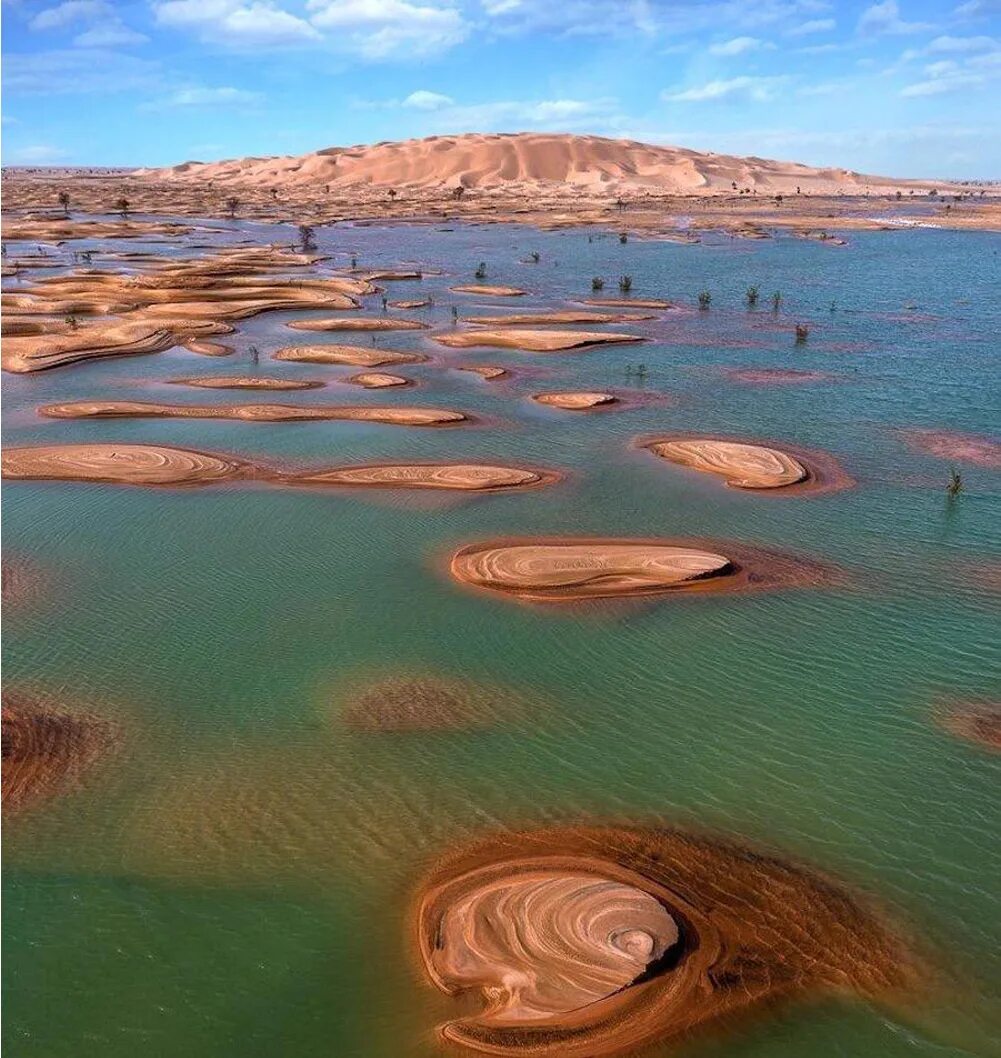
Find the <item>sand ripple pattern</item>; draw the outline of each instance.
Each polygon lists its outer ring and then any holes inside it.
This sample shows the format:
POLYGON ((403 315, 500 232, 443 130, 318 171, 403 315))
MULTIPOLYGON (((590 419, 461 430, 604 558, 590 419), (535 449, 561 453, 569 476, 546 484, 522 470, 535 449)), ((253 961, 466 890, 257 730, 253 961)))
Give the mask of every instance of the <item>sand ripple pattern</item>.
POLYGON ((12 479, 59 480, 147 485, 202 485, 213 484, 240 476, 244 469, 241 463, 219 456, 192 450, 160 446, 129 444, 80 444, 5 449, 2 458, 2 477, 12 479))
POLYGON ((435 341, 448 347, 463 348, 482 346, 505 348, 534 352, 555 352, 604 344, 632 343, 645 341, 645 337, 622 333, 556 330, 536 330, 516 327, 509 329, 500 329, 468 331, 435 336, 435 341))
POLYGON ((779 450, 764 446, 708 439, 691 439, 651 443, 650 450, 660 457, 693 469, 722 476, 730 487, 746 489, 763 489, 780 488, 803 482, 809 477, 809 472, 797 459, 779 450))
POLYGON ((498 834, 443 858, 422 887, 417 922, 421 957, 430 980, 449 995, 480 990, 483 1010, 446 1023, 439 1029, 445 1040, 488 1053, 585 1058, 630 1052, 662 1040, 687 1036, 757 1006, 820 992, 858 992, 870 998, 897 998, 916 981, 913 957, 888 926, 844 890, 803 868, 724 841, 675 831, 619 827, 581 827, 498 834))
POLYGON ((583 872, 538 870, 485 882, 446 909, 441 922, 441 948, 434 961, 435 974, 452 985, 481 985, 489 997, 489 1011, 484 1015, 492 1021, 520 1023, 575 1011, 611 995, 630 984, 680 940, 677 924, 661 903, 640 889, 583 872))
POLYGON ((645 542, 597 541, 582 543, 531 543, 476 547, 461 551, 452 558, 451 571, 459 580, 481 587, 538 600, 565 600, 658 593, 679 588, 696 581, 726 574, 731 570, 731 560, 723 555, 693 547, 645 542))

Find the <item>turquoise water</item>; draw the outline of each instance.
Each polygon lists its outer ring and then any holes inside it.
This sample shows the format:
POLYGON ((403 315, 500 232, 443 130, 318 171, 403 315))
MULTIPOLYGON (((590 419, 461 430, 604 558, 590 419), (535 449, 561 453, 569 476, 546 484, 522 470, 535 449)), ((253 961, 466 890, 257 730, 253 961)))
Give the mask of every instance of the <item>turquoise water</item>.
MULTIPOLYGON (((495 350, 444 351, 423 332, 378 334, 376 345, 429 352, 433 362, 401 368, 419 387, 381 394, 335 384, 352 369, 267 361, 279 345, 358 339, 288 331, 285 321, 319 313, 271 313, 239 324, 234 357, 208 360, 180 350, 4 379, 5 442, 143 441, 234 453, 282 465, 315 466, 394 459, 490 459, 564 468, 568 478, 553 489, 450 500, 232 485, 183 492, 53 483, 7 483, 4 546, 45 573, 42 597, 9 613, 4 655, 8 685, 38 687, 119 722, 123 746, 80 792, 39 806, 5 826, 5 1040, 13 1055, 398 1058, 439 1054, 433 1030, 450 1009, 420 978, 406 915, 423 870, 437 853, 490 828, 567 819, 661 820, 731 834, 814 865, 876 899, 919 940, 942 985, 920 1008, 884 1010, 837 1002, 799 1007, 684 1052, 742 1058, 998 1054, 1001 954, 998 757, 945 733, 932 718, 942 700, 999 696, 998 600, 979 575, 1001 565, 1001 473, 964 465, 965 492, 951 504, 943 493, 950 464, 913 450, 901 430, 912 426, 996 434, 1001 397, 998 235, 925 231, 854 234, 846 248, 792 239, 683 245, 514 227, 343 227, 319 230, 320 249, 374 268, 418 264, 447 274, 387 286, 390 299, 435 295, 436 307, 406 314, 449 329, 451 315, 564 307, 601 274, 612 297, 619 274, 632 274, 634 295, 693 301, 709 288, 714 307, 625 327, 654 341, 550 356, 495 350), (526 606, 459 588, 444 569, 455 547, 494 535, 717 536, 802 552, 846 568, 852 583, 836 590, 668 599, 662 602, 563 609, 526 606), (35 416, 39 403, 92 398, 208 403, 269 398, 164 385, 172 377, 246 372, 250 344, 261 348, 261 373, 328 380, 326 389, 275 395, 281 402, 430 405, 473 412, 476 425, 443 431, 343 423, 263 424, 186 420, 56 421, 35 416), (859 482, 851 491, 805 497, 756 497, 659 462, 630 443, 657 430, 736 434, 833 452, 859 482), (455 676, 516 691, 531 709, 486 731, 396 735, 350 730, 339 719, 346 698, 364 679, 417 673, 455 676), (638 389, 626 365, 647 364, 644 399, 618 411, 579 416, 533 405, 530 394, 549 389, 638 389), (740 386, 722 372, 730 367, 790 367, 829 373, 829 382, 786 386, 740 386), (515 283, 531 293, 513 303, 448 293, 482 261, 493 283, 515 283), (784 294, 780 316, 743 307, 748 285, 784 294), (448 366, 469 362, 509 366, 512 378, 491 384, 448 366), (806 346, 793 346, 794 322, 810 324, 806 346)), ((276 228, 244 224, 237 235, 269 242, 276 228)))

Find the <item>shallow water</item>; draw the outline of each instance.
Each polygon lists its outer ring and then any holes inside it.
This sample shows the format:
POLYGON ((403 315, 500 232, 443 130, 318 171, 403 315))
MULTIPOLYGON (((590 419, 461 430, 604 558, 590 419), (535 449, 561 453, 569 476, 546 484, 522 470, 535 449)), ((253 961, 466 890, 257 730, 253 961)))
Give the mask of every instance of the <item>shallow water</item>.
MULTIPOLYGON (((436 853, 487 828, 566 819, 658 819, 733 835, 816 866, 878 900, 919 939, 941 985, 917 1006, 886 1010, 839 1002, 801 1006, 683 1052, 743 1058, 991 1054, 1001 1028, 995 984, 1001 977, 999 758, 943 732, 932 716, 941 700, 999 696, 997 567, 1001 564, 1001 474, 969 465, 956 503, 944 496, 949 464, 910 449, 900 429, 923 426, 990 435, 1001 407, 1000 237, 929 230, 852 235, 846 248, 783 237, 764 242, 709 240, 695 247, 517 227, 339 227, 318 231, 320 250, 376 268, 416 263, 447 274, 385 285, 391 301, 434 294, 435 308, 397 313, 449 329, 453 303, 464 316, 567 306, 603 274, 608 297, 628 272, 635 296, 677 298, 686 311, 613 329, 651 335, 652 343, 543 356, 502 350, 442 350, 424 331, 375 335, 376 346, 429 352, 432 363, 400 367, 419 387, 379 393, 335 383, 354 369, 269 361, 281 344, 371 341, 365 336, 292 332, 284 323, 324 312, 270 313, 238 324, 236 356, 206 359, 181 350, 4 378, 6 444, 136 441, 186 446, 301 467, 384 460, 481 459, 562 468, 568 479, 541 491, 449 499, 232 485, 185 491, 54 483, 7 483, 4 545, 43 573, 41 595, 9 611, 4 653, 8 684, 43 688, 119 721, 124 745, 80 792, 44 804, 5 826, 5 1043, 19 1056, 319 1056, 395 1058, 439 1054, 432 1029, 450 1010, 420 979, 406 915, 421 874, 436 853), (852 583, 836 590, 702 597, 564 609, 527 606, 458 587, 445 570, 452 549, 483 537, 539 535, 711 536, 798 551, 844 567, 852 583), (203 403, 270 400, 271 396, 165 386, 171 377, 247 373, 249 345, 261 349, 261 373, 328 380, 326 389, 275 395, 280 402, 427 405, 473 412, 476 425, 442 431, 339 422, 272 424, 194 420, 55 421, 35 416, 37 404, 91 398, 203 403), (799 498, 746 494, 633 449, 633 438, 661 430, 732 434, 832 452, 859 482, 854 490, 799 498), (393 734, 350 730, 338 719, 348 690, 365 678, 433 673, 511 688, 534 707, 485 731, 393 734), (630 407, 591 414, 561 412, 531 403, 532 392, 575 388, 641 391, 630 407), (740 366, 825 371, 830 381, 790 386, 741 386, 722 373, 740 366), (450 294, 484 260, 490 280, 530 291, 514 300, 450 294), (513 375, 495 383, 449 368, 456 363, 503 364, 513 375), (742 293, 757 283, 763 308, 747 312, 742 293), (701 288, 714 294, 710 312, 692 309, 701 288), (807 344, 794 346, 794 322, 810 324, 807 344), (784 294, 778 317, 767 306, 773 289, 784 294), (993 593, 979 578, 988 564, 996 571, 993 593)), ((275 226, 245 224, 210 241, 277 238, 275 226)))

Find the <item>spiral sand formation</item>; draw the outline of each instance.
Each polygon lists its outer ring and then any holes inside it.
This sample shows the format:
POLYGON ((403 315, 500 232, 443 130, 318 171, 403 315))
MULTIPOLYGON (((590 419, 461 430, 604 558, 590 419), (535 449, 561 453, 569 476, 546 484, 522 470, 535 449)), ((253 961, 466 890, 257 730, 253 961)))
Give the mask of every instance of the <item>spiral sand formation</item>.
POLYGON ((811 560, 730 541, 679 540, 665 539, 544 538, 491 541, 469 545, 453 554, 449 570, 455 579, 470 586, 529 601, 554 603, 679 593, 731 592, 807 586, 828 588, 844 581, 837 570, 811 560))
POLYGON ((285 347, 275 353, 273 358, 282 361, 337 364, 371 368, 389 365, 417 363, 426 361, 427 357, 420 354, 336 344, 329 345, 312 345, 285 347))
POLYGON ((804 869, 728 843, 669 830, 594 827, 502 834, 445 858, 423 884, 416 911, 420 957, 429 979, 445 993, 481 992, 482 1011, 446 1023, 439 1030, 446 1041, 491 1054, 526 1054, 564 1058, 620 1054, 666 1039, 686 1036, 767 1002, 826 991, 857 992, 872 998, 902 990, 912 982, 911 956, 883 923, 844 891, 804 869))
POLYGON ((557 474, 516 467, 482 464, 381 464, 340 468, 296 476, 297 483, 350 487, 474 491, 492 491, 506 489, 536 487, 554 482, 557 474))

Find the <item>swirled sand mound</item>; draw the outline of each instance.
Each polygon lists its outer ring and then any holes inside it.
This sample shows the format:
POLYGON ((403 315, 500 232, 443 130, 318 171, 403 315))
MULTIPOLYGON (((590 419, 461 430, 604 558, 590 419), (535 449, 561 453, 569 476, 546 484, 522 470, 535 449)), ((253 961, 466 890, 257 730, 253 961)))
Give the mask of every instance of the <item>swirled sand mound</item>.
POLYGON ((354 375, 342 380, 346 383, 360 386, 371 389, 377 389, 407 387, 414 385, 412 380, 395 374, 376 372, 367 372, 354 375))
POLYGON ((515 297, 524 296, 527 292, 521 289, 509 286, 469 284, 449 287, 452 292, 468 294, 475 294, 490 297, 515 297))
POLYGON ((95 716, 72 715, 57 708, 52 703, 17 693, 6 692, 3 697, 2 717, 2 806, 4 814, 19 812, 36 802, 69 790, 78 785, 84 773, 114 742, 114 729, 109 723, 95 716))
POLYGON ((697 470, 722 476, 730 487, 748 489, 773 489, 801 483, 808 479, 808 471, 798 460, 777 449, 764 446, 721 441, 712 439, 686 439, 649 443, 648 449, 661 458, 697 470))
POLYGON ((660 458, 697 471, 721 476, 729 487, 748 490, 787 490, 791 492, 832 491, 849 487, 855 483, 833 457, 826 453, 785 447, 781 449, 768 445, 743 442, 728 438, 677 435, 647 439, 640 445, 660 458))
POLYGON ((463 463, 414 464, 380 464, 335 468, 296 476, 290 479, 296 483, 375 488, 452 490, 461 491, 497 491, 510 489, 536 487, 554 482, 557 474, 517 467, 463 463))
POLYGON ((256 404, 224 405, 175 405, 121 401, 93 402, 80 401, 39 407, 39 414, 54 418, 177 418, 232 419, 253 422, 264 422, 336 420, 373 422, 391 425, 422 426, 455 425, 469 420, 465 414, 457 411, 431 408, 390 408, 363 406, 256 404))
POLYGON ((437 335, 434 340, 447 347, 464 348, 482 346, 500 347, 535 352, 554 352, 603 344, 632 343, 646 341, 642 336, 617 333, 519 329, 478 330, 437 335))
POLYGON ((336 344, 283 347, 274 354, 274 359, 284 361, 338 364, 370 368, 398 364, 405 364, 425 362, 428 358, 420 354, 336 344))
POLYGON ((611 394, 599 392, 578 391, 577 392, 546 393, 534 395, 532 399, 537 402, 545 405, 571 411, 588 410, 600 407, 606 407, 618 402, 618 398, 611 394))
POLYGON ((226 344, 197 338, 193 338, 182 343, 185 349, 198 355, 214 357, 229 356, 235 351, 234 347, 226 344))
POLYGON ((723 1019, 768 1003, 826 992, 854 991, 870 998, 899 994, 915 981, 911 955, 885 924, 843 890, 803 868, 728 843, 669 830, 584 827, 499 835, 445 858, 423 884, 416 928, 424 969, 436 987, 449 994, 479 990, 483 1009, 447 1023, 439 1030, 446 1041, 490 1053, 579 1058, 620 1054, 721 1024, 723 1019))
POLYGON ((54 333, 43 333, 36 336, 10 337, 3 342, 2 365, 4 370, 17 373, 29 373, 105 356, 146 354, 160 352, 193 337, 229 333, 231 326, 213 321, 173 319, 154 322, 101 322, 69 328, 62 324, 54 333))
POLYGON ((389 307, 396 309, 410 310, 417 309, 429 306, 431 302, 430 298, 425 298, 421 299, 405 300, 389 301, 389 307))
POLYGON ((1001 702, 970 701, 950 703, 938 711, 939 722, 950 733, 996 751, 1001 751, 1001 702))
POLYGON ((925 429, 910 429, 905 432, 905 437, 914 448, 944 460, 971 464, 988 469, 1001 469, 1001 442, 989 438, 949 431, 925 429))
POLYGON ((207 485, 238 477, 247 472, 246 465, 220 456, 187 449, 148 445, 107 443, 103 444, 77 444, 15 448, 5 447, 2 453, 2 475, 5 479, 82 481, 137 485, 207 485))
POLYGON ((426 329, 428 325, 419 321, 394 318, 338 318, 333 317, 311 320, 296 320, 285 324, 290 328, 298 330, 317 331, 382 331, 426 329))
POLYGON ((730 541, 676 539, 532 538, 480 542, 461 549, 452 556, 449 572, 459 581, 471 586, 530 601, 565 602, 678 593, 730 592, 807 586, 830 587, 844 581, 835 569, 811 560, 730 541))
POLYGON ((390 677, 366 683, 348 694, 340 717, 346 725, 356 730, 376 732, 407 732, 469 730, 494 727, 521 717, 526 713, 526 704, 519 695, 505 688, 484 687, 467 680, 433 675, 390 677))
POLYGON ((465 317, 465 323, 481 326, 496 327, 530 325, 543 326, 554 324, 594 324, 625 323, 655 319, 654 314, 630 313, 605 313, 574 310, 494 316, 465 317))
POLYGON ((324 387, 325 383, 318 380, 302 380, 260 376, 202 376, 196 377, 170 380, 171 384, 212 389, 290 390, 304 390, 324 387))

